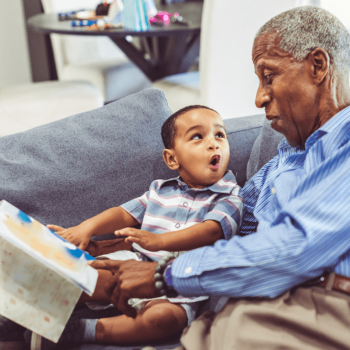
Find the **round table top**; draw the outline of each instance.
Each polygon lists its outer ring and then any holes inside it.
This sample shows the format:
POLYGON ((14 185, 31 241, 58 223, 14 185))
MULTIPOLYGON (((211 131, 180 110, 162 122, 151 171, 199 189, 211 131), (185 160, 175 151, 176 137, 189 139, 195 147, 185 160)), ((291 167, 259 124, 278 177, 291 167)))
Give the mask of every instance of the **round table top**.
POLYGON ((191 22, 189 26, 178 24, 170 24, 167 26, 158 26, 152 25, 148 31, 135 31, 123 28, 121 29, 93 30, 82 27, 71 27, 71 21, 59 21, 57 14, 38 14, 30 18, 27 23, 30 28, 38 32, 47 33, 69 34, 78 35, 101 35, 116 38, 123 38, 129 35, 134 36, 146 37, 155 36, 164 36, 184 34, 190 32, 199 32, 200 30, 203 2, 195 1, 180 3, 175 3, 168 5, 157 5, 157 9, 160 11, 166 11, 172 13, 179 13, 186 20, 191 22))

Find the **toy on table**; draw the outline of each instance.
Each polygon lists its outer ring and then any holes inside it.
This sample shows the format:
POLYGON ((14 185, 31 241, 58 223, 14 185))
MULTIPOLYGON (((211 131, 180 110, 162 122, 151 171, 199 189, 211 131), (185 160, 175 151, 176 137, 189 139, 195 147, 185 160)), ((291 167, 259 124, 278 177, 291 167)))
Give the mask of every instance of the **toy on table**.
POLYGON ((191 22, 190 21, 186 21, 183 17, 179 15, 179 13, 172 13, 164 11, 159 11, 155 16, 151 17, 150 18, 149 20, 152 25, 164 26, 168 26, 170 23, 183 25, 187 26, 191 24, 191 22))

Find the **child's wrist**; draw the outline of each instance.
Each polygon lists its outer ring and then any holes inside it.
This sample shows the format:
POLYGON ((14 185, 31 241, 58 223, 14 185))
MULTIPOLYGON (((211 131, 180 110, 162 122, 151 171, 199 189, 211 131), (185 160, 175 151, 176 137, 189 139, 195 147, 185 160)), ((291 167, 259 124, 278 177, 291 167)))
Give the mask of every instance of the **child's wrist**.
POLYGON ((157 235, 158 243, 158 250, 168 250, 167 247, 166 234, 159 234, 157 235))
POLYGON ((92 236, 97 235, 96 230, 97 232, 95 225, 89 220, 85 220, 87 221, 82 222, 79 226, 80 229, 84 231, 86 236, 91 239, 92 236))

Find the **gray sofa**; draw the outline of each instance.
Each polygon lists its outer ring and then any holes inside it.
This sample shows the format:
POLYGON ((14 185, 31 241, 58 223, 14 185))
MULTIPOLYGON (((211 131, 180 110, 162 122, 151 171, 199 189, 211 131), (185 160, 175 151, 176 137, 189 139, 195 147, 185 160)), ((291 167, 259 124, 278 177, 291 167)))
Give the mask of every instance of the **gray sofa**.
MULTIPOLYGON (((169 108, 164 93, 156 89, 148 89, 98 109, 73 116, 20 133, 0 138, 0 199, 5 199, 44 224, 55 224, 65 227, 70 227, 108 208, 119 205, 144 193, 153 179, 178 176, 166 167, 162 159, 163 146, 160 134, 161 125, 172 112, 169 108)), ((246 180, 246 170, 252 147, 263 125, 264 115, 225 120, 225 124, 231 151, 231 156, 228 168, 236 175, 238 183, 243 186, 246 180)), ((85 344, 75 349, 121 350, 141 349, 142 345, 124 346, 110 346, 95 344, 85 344)), ((93 314, 82 306, 75 311, 83 317, 95 318, 113 316, 118 312, 112 309, 93 314)), ((178 344, 178 336, 155 345, 159 349, 173 348, 178 344)), ((215 298, 203 305, 205 309, 212 308, 216 303, 215 298)), ((112 238, 112 233, 102 238, 112 238)))

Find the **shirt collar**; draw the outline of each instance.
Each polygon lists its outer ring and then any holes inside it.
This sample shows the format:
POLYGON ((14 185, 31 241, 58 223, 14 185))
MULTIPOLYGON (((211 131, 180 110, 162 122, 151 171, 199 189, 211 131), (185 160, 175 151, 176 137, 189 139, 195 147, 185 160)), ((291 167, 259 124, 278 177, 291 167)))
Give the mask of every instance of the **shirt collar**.
POLYGON ((330 119, 323 125, 312 134, 307 140, 305 146, 306 149, 310 148, 315 142, 325 135, 332 132, 333 131, 343 124, 349 121, 350 119, 350 105, 339 112, 330 119))
MULTIPOLYGON (((237 185, 235 176, 233 174, 231 170, 228 170, 222 178, 216 183, 206 188, 202 189, 197 189, 191 188, 190 190, 201 192, 199 191, 205 191, 209 190, 213 192, 220 193, 230 193, 235 186, 237 185)), ((171 185, 172 183, 176 182, 182 190, 187 190, 189 189, 185 182, 183 182, 179 175, 178 177, 169 179, 168 180, 164 180, 160 187, 171 185)))
POLYGON ((330 119, 315 132, 322 131, 326 133, 330 133, 341 125, 349 121, 350 119, 350 105, 339 112, 330 119))
MULTIPOLYGON (((350 106, 349 106, 339 112, 335 115, 323 125, 312 134, 308 138, 305 145, 305 149, 309 148, 319 139, 326 134, 331 132, 337 128, 341 125, 344 124, 350 120, 350 106)), ((279 152, 282 151, 291 149, 297 152, 302 150, 303 148, 300 146, 295 147, 291 147, 285 137, 280 143, 278 147, 279 152)))

